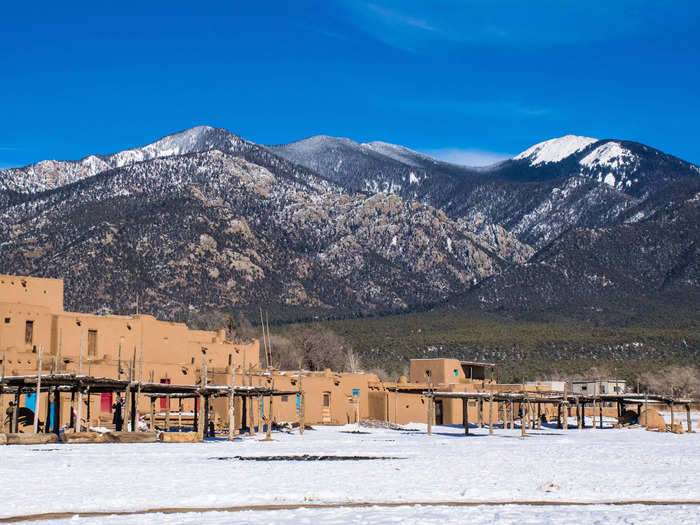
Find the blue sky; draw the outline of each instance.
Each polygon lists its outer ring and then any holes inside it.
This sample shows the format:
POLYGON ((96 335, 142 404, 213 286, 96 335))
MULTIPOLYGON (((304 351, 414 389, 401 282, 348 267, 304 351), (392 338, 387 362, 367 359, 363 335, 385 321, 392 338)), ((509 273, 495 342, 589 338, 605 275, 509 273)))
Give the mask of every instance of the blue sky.
POLYGON ((292 2, 65 2, 13 2, 3 6, 0 32, 0 168, 51 158, 74 159, 93 153, 108 153, 150 142, 164 135, 200 124, 224 127, 255 142, 277 144, 319 134, 349 137, 357 141, 384 140, 460 162, 481 164, 520 152, 536 142, 569 133, 642 142, 699 164, 700 3, 693 1, 459 1, 302 1, 292 2))

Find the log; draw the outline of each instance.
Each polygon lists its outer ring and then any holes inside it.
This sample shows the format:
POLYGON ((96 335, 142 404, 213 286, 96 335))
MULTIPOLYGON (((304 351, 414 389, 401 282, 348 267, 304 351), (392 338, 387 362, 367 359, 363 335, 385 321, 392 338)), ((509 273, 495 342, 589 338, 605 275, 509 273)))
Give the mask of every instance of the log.
POLYGON ((483 411, 483 398, 479 398, 478 401, 478 424, 479 428, 483 428, 484 426, 483 411))
POLYGON ((691 413, 690 404, 686 404, 686 414, 687 428, 687 432, 692 432, 692 426, 691 413))
POLYGON ((97 432, 67 432, 62 435, 62 442, 67 443, 102 443, 106 441, 104 435, 97 432))
POLYGON ((108 432, 104 434, 105 442, 114 443, 142 443, 157 442, 157 432, 108 432))
POLYGON ((48 434, 40 433, 9 433, 5 434, 8 445, 33 445, 55 443, 58 441, 58 436, 52 433, 48 434))
POLYGON ((161 442, 168 443, 189 443, 202 442, 201 438, 197 432, 162 432, 159 437, 161 442))

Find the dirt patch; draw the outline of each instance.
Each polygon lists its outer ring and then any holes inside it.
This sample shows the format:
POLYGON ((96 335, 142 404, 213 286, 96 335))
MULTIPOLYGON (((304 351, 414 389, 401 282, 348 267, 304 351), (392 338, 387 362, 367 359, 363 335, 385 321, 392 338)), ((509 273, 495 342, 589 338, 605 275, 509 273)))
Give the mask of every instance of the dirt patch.
POLYGON ((207 458, 213 460, 230 460, 253 461, 352 461, 375 460, 385 460, 406 459, 401 457, 379 456, 348 456, 326 455, 313 455, 305 454, 303 455, 271 456, 235 456, 213 457, 207 458))
POLYGON ((458 501, 416 502, 358 502, 310 504, 306 503, 239 506, 221 507, 169 507, 130 511, 114 511, 58 512, 22 515, 0 518, 0 523, 14 523, 26 521, 34 521, 54 519, 99 517, 106 516, 123 516, 153 514, 171 514, 213 512, 231 512, 252 511, 310 509, 386 507, 424 506, 429 507, 439 506, 458 507, 519 505, 528 506, 597 506, 601 505, 620 506, 635 505, 658 506, 670 506, 689 505, 700 506, 700 501, 670 501, 630 500, 628 501, 602 501, 592 502, 558 501, 472 501, 468 502, 458 501))

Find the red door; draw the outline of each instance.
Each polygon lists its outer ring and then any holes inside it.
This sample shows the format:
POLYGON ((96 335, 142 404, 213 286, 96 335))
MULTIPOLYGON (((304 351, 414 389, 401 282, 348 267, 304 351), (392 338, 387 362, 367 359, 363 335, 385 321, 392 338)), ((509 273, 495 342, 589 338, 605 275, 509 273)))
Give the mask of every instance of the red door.
MULTIPOLYGON (((160 398, 160 408, 164 410, 167 408, 169 408, 168 403, 168 399, 166 398, 160 398)), ((171 379, 167 378, 161 378, 160 381, 161 384, 171 384, 171 379)))
POLYGON ((106 413, 111 413, 112 409, 112 393, 101 393, 101 412, 106 413))

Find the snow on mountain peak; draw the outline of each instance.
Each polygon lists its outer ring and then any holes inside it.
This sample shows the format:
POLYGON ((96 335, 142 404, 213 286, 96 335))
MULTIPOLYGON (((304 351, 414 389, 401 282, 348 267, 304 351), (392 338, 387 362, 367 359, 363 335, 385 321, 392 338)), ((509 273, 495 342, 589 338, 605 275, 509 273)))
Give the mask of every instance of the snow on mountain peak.
POLYGON ((598 139, 587 137, 571 135, 567 135, 562 137, 548 140, 537 144, 533 146, 514 157, 514 160, 529 160, 531 166, 535 166, 546 163, 553 162, 558 162, 583 149, 593 143, 598 141, 598 139))
POLYGON ((422 164, 418 160, 434 162, 435 160, 428 156, 405 147, 381 141, 372 141, 374 142, 362 143, 361 146, 368 149, 397 161, 416 167, 420 167, 422 164))

